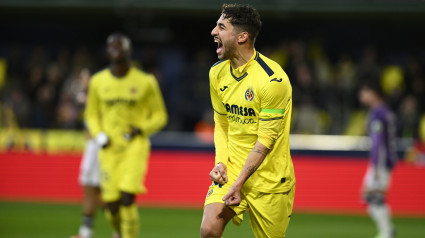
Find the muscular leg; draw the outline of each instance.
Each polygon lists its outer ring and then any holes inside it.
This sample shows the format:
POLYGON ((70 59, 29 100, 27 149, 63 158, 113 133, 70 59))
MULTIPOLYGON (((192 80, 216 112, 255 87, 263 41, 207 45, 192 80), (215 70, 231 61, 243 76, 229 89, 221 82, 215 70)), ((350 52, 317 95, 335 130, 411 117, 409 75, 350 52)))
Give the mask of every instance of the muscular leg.
POLYGON ((139 223, 139 219, 137 206, 134 203, 135 195, 133 194, 128 193, 124 192, 121 192, 121 197, 119 211, 121 219, 121 225, 120 223, 121 231, 121 237, 124 238, 136 238, 138 233, 139 223))
POLYGON ((236 215, 234 211, 227 206, 221 203, 212 203, 205 206, 203 216, 201 227, 201 238, 220 238, 222 235, 225 227, 230 220, 236 215))

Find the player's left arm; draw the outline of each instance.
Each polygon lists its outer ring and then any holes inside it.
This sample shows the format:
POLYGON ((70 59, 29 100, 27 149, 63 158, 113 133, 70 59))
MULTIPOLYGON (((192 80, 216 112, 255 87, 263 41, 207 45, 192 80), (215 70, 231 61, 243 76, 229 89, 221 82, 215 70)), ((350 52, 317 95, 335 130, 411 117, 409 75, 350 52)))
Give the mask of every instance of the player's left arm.
POLYGON ((385 125, 384 121, 380 118, 376 118, 371 121, 370 135, 371 143, 371 151, 370 155, 373 166, 373 171, 372 169, 373 174, 374 182, 378 181, 378 177, 379 175, 378 171, 380 168, 385 166, 385 145, 386 147, 385 140, 385 134, 384 136, 385 130, 385 125))
POLYGON ((149 87, 150 86, 148 99, 146 105, 149 109, 151 113, 149 117, 141 121, 140 122, 138 127, 143 135, 147 136, 162 129, 166 124, 168 120, 168 116, 165 105, 162 95, 161 91, 155 78, 152 74, 150 81, 149 87))
POLYGON ((248 156, 243 168, 235 182, 229 189, 229 191, 223 198, 223 202, 224 200, 226 205, 238 205, 241 201, 240 192, 244 183, 258 168, 264 160, 270 149, 263 145, 258 141, 257 141, 253 149, 248 156))
POLYGON ((223 197, 223 201, 225 201, 226 205, 236 205, 241 202, 240 191, 245 182, 258 168, 264 160, 278 138, 284 116, 285 116, 285 109, 291 99, 291 87, 288 79, 285 74, 281 81, 275 81, 267 82, 260 91, 261 109, 259 119, 258 140, 248 156, 243 168, 235 182, 230 188, 228 193, 223 197))

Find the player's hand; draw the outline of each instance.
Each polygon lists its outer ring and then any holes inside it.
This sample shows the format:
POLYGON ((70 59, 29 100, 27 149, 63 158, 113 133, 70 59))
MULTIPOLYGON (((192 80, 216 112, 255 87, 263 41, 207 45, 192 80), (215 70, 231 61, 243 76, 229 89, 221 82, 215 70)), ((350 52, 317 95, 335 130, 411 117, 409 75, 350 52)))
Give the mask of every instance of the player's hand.
POLYGON ((220 184, 224 184, 227 183, 228 179, 227 174, 227 166, 222 163, 218 163, 212 170, 209 175, 210 175, 211 180, 220 184))
POLYGON ((105 132, 99 132, 96 137, 95 140, 98 146, 102 148, 106 148, 109 144, 109 139, 105 132))
POLYGON ((239 205, 241 201, 240 188, 234 185, 232 185, 229 189, 228 193, 221 199, 225 202, 225 205, 230 206, 232 206, 239 205))

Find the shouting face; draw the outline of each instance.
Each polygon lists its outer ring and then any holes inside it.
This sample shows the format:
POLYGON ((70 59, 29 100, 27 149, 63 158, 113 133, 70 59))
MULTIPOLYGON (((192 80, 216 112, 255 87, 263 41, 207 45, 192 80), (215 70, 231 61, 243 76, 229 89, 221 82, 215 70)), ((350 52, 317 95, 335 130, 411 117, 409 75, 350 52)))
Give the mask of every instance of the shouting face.
POLYGON ((217 22, 217 24, 212 31, 211 34, 213 36, 214 40, 218 45, 216 52, 220 60, 226 60, 232 57, 236 50, 238 43, 238 34, 235 29, 233 25, 229 21, 229 19, 224 18, 224 15, 221 15, 217 22))

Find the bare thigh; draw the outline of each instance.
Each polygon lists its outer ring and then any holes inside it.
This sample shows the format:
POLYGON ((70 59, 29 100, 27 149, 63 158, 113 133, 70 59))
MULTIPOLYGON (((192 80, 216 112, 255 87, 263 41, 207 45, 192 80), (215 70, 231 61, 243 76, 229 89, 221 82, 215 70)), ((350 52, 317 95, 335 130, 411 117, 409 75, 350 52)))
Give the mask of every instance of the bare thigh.
POLYGON ((236 215, 234 211, 227 206, 221 203, 212 203, 205 206, 203 216, 201 227, 201 237, 205 238, 214 237, 221 237, 223 233, 225 227, 230 220, 236 215))

